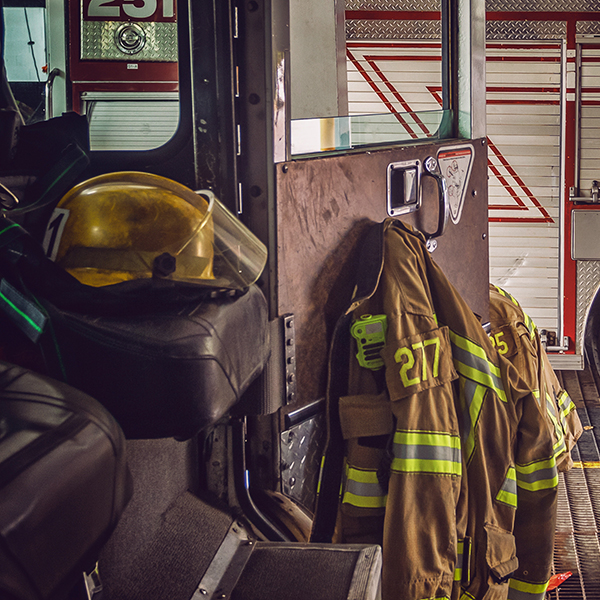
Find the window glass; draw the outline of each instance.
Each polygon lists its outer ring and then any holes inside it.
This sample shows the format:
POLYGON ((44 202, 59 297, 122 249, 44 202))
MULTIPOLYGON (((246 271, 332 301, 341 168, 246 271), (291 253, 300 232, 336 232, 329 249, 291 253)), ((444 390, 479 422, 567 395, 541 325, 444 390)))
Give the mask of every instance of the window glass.
POLYGON ((383 0, 337 2, 317 0, 290 0, 292 155, 322 151, 350 149, 371 145, 393 143, 430 138, 437 139, 449 136, 449 112, 443 110, 442 75, 441 0, 412 0, 400 3, 383 0))
POLYGON ((45 8, 35 7, 7 7, 3 8, 4 15, 5 39, 4 58, 8 81, 23 82, 40 82, 45 81, 47 68, 45 26, 45 8))
POLYGON ((8 79, 27 124, 57 116, 68 110, 87 115, 90 129, 90 146, 93 151, 135 150, 149 150, 160 147, 173 137, 179 124, 178 40, 175 0, 84 0, 80 2, 66 2, 62 0, 47 0, 46 7, 4 7, 5 33, 4 55, 8 79))

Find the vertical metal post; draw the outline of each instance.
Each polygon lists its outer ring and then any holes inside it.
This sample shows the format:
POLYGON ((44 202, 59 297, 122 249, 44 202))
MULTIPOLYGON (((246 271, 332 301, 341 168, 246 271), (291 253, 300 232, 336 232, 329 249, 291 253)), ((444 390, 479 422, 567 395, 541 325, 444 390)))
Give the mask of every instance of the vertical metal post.
POLYGON ((239 173, 244 205, 242 219, 250 228, 268 247, 269 255, 267 266, 260 281, 270 307, 270 318, 276 318, 277 297, 276 270, 277 251, 276 228, 275 169, 283 167, 277 164, 288 160, 290 155, 290 124, 287 91, 289 87, 289 8, 287 0, 251 0, 237 3, 239 35, 234 48, 239 72, 239 88, 238 109, 241 137, 241 153, 239 157, 239 173))
POLYGON ((271 0, 270 4, 271 48, 271 59, 273 80, 272 84, 273 102, 273 163, 285 162, 290 159, 291 142, 290 137, 290 120, 288 103, 289 97, 290 58, 289 5, 289 1, 271 0))
POLYGON ((484 0, 457 0, 458 18, 458 104, 455 108, 458 113, 458 128, 459 137, 466 138, 481 138, 486 136, 486 93, 485 70, 485 26, 486 20, 484 0))
MULTIPOLYGON (((577 42, 576 47, 576 73, 575 71, 576 83, 575 110, 575 140, 574 169, 574 192, 573 196, 577 197, 581 195, 580 184, 581 145, 581 80, 582 58, 582 44, 577 42)), ((567 83, 567 88, 572 86, 567 83)))
POLYGON ((338 93, 338 114, 335 116, 343 116, 348 115, 348 84, 346 48, 345 11, 345 0, 335 0, 335 18, 337 62, 337 71, 338 79, 337 83, 338 93))
POLYGON ((232 21, 230 1, 219 2, 215 0, 196 0, 189 3, 193 115, 194 164, 196 186, 211 189, 229 210, 235 213, 238 207, 236 120, 234 101, 234 76, 232 52, 232 21))
POLYGON ((452 110, 452 119, 450 137, 458 137, 458 110, 455 109, 458 105, 458 11, 457 0, 442 0, 441 7, 442 62, 442 88, 443 110, 452 110))
POLYGON ((52 101, 47 100, 46 113, 47 119, 60 115, 67 110, 67 86, 66 71, 67 71, 65 18, 66 4, 63 0, 49 0, 46 4, 46 38, 48 42, 48 73, 56 72, 51 85, 52 101), (54 70, 58 68, 58 73, 54 70))

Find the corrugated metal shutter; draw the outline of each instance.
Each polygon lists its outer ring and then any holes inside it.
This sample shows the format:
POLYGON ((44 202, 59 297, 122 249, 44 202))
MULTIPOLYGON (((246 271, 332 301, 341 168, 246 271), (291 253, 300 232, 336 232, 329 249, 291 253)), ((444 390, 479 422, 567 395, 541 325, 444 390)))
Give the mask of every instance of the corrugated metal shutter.
POLYGON ((559 272, 561 152, 561 81, 562 45, 557 43, 547 44, 520 42, 515 44, 488 44, 486 67, 487 89, 487 116, 490 223, 490 275, 492 282, 503 287, 515 296, 540 328, 557 331, 559 323, 559 272))
POLYGON ((589 196, 593 180, 600 182, 600 164, 598 160, 600 153, 600 46, 594 46, 582 45, 581 83, 582 100, 581 113, 580 178, 580 190, 582 195, 589 196))
MULTIPOLYGON (((487 53, 487 127, 489 146, 490 279, 515 295, 539 327, 557 331, 559 323, 559 260, 561 156, 561 97, 562 47, 560 43, 521 42, 517 43, 489 43, 487 53)), ((350 115, 433 110, 441 109, 441 48, 438 41, 394 41, 352 40, 347 43, 348 87, 349 111, 350 115)), ((404 126, 407 133, 420 134, 423 129, 419 123, 409 122, 404 126)), ((376 131, 372 136, 373 142, 378 140, 376 131)))
POLYGON ((179 109, 178 94, 162 94, 157 98, 155 94, 151 99, 141 93, 134 98, 123 99, 123 95, 98 94, 87 94, 84 98, 84 107, 90 124, 90 144, 92 150, 147 150, 159 147, 168 141, 176 131, 179 120, 179 109))
POLYGON ((405 42, 375 41, 347 41, 348 97, 350 115, 393 114, 397 117, 393 121, 388 117, 379 121, 370 116, 361 129, 359 118, 352 118, 352 141, 363 144, 370 143, 389 142, 396 133, 396 140, 415 139, 432 136, 437 128, 441 106, 441 47, 439 42, 426 41, 422 42, 410 40, 405 42), (405 116, 409 112, 420 112, 435 111, 436 117, 429 120, 427 115, 405 116))

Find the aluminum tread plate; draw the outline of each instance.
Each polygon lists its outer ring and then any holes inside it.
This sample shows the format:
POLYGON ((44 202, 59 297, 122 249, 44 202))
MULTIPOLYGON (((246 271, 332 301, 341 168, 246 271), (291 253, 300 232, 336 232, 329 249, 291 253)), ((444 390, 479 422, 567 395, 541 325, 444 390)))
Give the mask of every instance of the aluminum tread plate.
POLYGON ((570 471, 560 474, 553 573, 561 573, 570 571, 574 574, 558 588, 547 595, 549 600, 588 600, 600 598, 600 536, 600 402, 597 383, 587 366, 584 371, 558 371, 558 375, 575 404, 584 429, 582 436, 572 452, 574 466, 570 471))

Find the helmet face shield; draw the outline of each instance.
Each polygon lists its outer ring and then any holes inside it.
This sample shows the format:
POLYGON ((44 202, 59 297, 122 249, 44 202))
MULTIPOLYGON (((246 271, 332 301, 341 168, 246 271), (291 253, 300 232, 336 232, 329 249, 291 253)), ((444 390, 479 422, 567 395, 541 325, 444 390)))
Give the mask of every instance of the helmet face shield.
POLYGON ((157 278, 191 283, 219 288, 243 289, 258 279, 265 265, 267 254, 265 246, 208 191, 195 192, 171 180, 150 174, 133 172, 120 172, 95 177, 76 186, 61 199, 49 222, 44 240, 44 247, 48 256, 84 284, 97 287, 138 279, 157 278))

